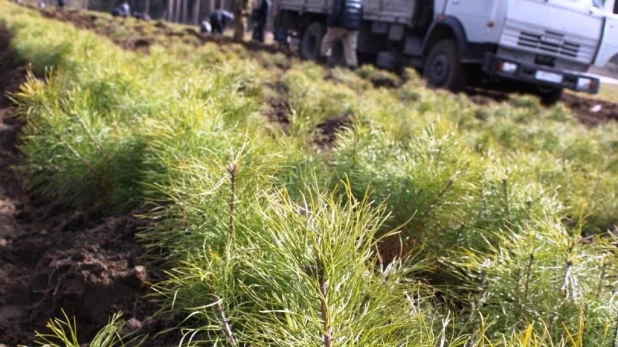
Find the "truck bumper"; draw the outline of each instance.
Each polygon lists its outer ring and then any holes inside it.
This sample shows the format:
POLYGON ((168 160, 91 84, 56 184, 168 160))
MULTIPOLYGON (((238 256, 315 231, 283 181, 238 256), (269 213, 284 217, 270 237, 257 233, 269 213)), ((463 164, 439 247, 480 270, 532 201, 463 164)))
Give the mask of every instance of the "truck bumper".
POLYGON ((600 86, 600 80, 596 77, 579 73, 568 72, 530 65, 522 64, 510 59, 504 58, 492 53, 486 53, 484 57, 482 67, 484 72, 491 76, 533 84, 547 87, 564 88, 587 93, 594 94, 598 93, 600 86))

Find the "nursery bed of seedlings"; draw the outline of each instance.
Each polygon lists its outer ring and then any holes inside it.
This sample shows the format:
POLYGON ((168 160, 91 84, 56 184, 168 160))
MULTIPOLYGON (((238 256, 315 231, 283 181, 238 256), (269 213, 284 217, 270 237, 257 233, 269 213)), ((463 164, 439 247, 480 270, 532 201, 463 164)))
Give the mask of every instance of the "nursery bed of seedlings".
MULTIPOLYGON (((72 23, 79 28, 91 30, 112 39, 115 43, 126 49, 147 51, 149 46, 154 43, 165 45, 180 41, 187 45, 199 46, 207 42, 212 42, 221 45, 228 45, 235 44, 230 36, 214 36, 200 35, 196 27, 160 22, 146 23, 130 19, 121 21, 104 14, 74 10, 59 11, 51 10, 43 10, 42 14, 46 17, 72 23)), ((603 88, 599 97, 591 97, 570 92, 566 93, 561 101, 570 108, 575 116, 588 126, 594 126, 610 121, 618 121, 618 105, 616 101, 616 87, 610 85, 603 88)), ((284 54, 288 59, 283 59, 279 56, 275 66, 284 69, 289 69, 293 52, 288 50, 278 50, 274 45, 266 45, 253 42, 243 42, 243 47, 251 52, 258 60, 264 52, 275 54, 284 54)), ((478 88, 470 88, 467 92, 471 100, 481 105, 508 100, 510 94, 498 91, 478 88)), ((403 82, 401 77, 383 73, 377 70, 369 72, 364 75, 375 87, 399 87, 403 82)))
POLYGON ((0 91, 12 97, 1 99, 0 170, 0 343, 32 345, 34 341, 74 346, 87 342, 94 346, 143 345, 318 346, 453 346, 466 345, 523 346, 610 345, 616 341, 617 328, 615 231, 618 220, 618 130, 614 105, 606 93, 596 100, 568 93, 561 104, 546 109, 532 96, 471 91, 469 95, 429 90, 413 70, 403 78, 365 65, 355 72, 323 67, 261 45, 232 43, 225 38, 202 38, 192 29, 76 11, 38 11, 4 1, 0 1, 0 91))

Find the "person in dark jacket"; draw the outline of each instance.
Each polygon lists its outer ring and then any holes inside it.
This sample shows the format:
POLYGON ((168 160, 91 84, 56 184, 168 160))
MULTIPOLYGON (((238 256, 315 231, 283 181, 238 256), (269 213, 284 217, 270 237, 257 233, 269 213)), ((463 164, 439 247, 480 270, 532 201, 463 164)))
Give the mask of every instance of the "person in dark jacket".
POLYGON ((271 6, 271 0, 261 0, 260 4, 253 12, 254 29, 253 32, 253 39, 260 42, 264 42, 266 25, 271 6))
POLYGON ((112 12, 112 16, 116 16, 127 17, 131 16, 131 10, 128 1, 122 1, 121 5, 120 6, 115 8, 112 12))
POLYGON ((212 26, 212 31, 221 34, 225 31, 227 25, 230 21, 234 20, 234 14, 228 11, 223 10, 219 9, 212 12, 209 17, 211 28, 212 26))
POLYGON ((358 33, 361 25, 363 13, 363 0, 334 0, 328 22, 328 30, 321 44, 321 55, 329 57, 333 47, 338 40, 342 41, 343 45, 346 65, 350 68, 355 69, 358 64, 356 52, 358 33))

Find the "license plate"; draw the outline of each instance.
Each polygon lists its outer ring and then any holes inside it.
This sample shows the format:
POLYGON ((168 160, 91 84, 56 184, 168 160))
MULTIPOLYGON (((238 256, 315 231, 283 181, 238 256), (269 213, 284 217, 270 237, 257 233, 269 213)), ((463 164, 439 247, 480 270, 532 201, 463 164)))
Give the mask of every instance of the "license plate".
POLYGON ((561 83, 563 79, 563 76, 559 74, 543 71, 537 71, 535 77, 538 80, 555 83, 561 83))

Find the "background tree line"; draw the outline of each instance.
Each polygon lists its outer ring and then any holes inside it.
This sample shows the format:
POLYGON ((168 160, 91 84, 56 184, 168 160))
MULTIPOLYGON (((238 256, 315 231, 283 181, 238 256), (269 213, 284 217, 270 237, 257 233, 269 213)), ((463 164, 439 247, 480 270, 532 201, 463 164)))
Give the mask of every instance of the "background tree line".
MULTIPOLYGON (((130 0, 129 2, 133 11, 148 13, 153 19, 163 19, 172 22, 191 24, 196 24, 210 13, 216 9, 225 9, 233 12, 235 4, 235 0, 130 0)), ((82 7, 92 10, 108 12, 119 5, 120 1, 98 0, 83 0, 82 7)))

